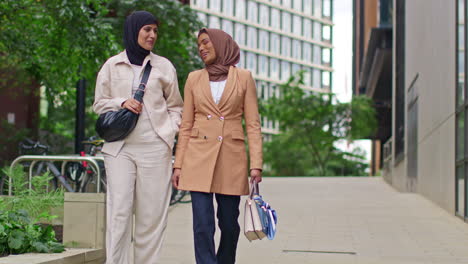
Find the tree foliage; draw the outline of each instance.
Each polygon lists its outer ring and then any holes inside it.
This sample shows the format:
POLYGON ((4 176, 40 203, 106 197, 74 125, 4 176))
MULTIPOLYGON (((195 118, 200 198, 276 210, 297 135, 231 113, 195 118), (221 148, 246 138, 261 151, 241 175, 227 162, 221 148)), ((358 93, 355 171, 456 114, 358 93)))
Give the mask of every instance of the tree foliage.
POLYGON ((333 94, 308 91, 301 88, 303 84, 303 74, 302 72, 290 78, 287 83, 279 86, 281 96, 269 98, 261 104, 261 114, 271 119, 279 122, 280 134, 272 136, 272 140, 265 143, 265 161, 270 167, 270 173, 276 175, 292 176, 311 175, 321 176, 357 173, 363 173, 366 166, 363 162, 363 156, 359 150, 349 153, 336 149, 335 144, 339 139, 351 140, 365 138, 372 135, 377 123, 371 100, 365 97, 354 97, 350 103, 339 103, 333 94))
MULTIPOLYGON (((76 91, 76 84, 81 79, 87 80, 86 103, 86 117, 87 135, 94 135, 94 122, 96 117, 92 112, 91 106, 94 98, 94 88, 96 75, 105 60, 123 50, 122 36, 123 22, 126 16, 135 10, 148 10, 157 16, 162 22, 155 52, 171 60, 178 71, 179 81, 182 87, 189 72, 201 66, 201 62, 196 53, 196 44, 195 33, 201 26, 195 12, 186 6, 182 6, 178 1, 122 0, 93 0, 77 1, 55 0, 1 0, 0 5, 0 69, 14 69, 22 76, 16 76, 18 89, 22 89, 21 80, 31 77, 43 86, 47 103, 45 115, 41 116, 41 128, 53 134, 58 134, 70 139, 74 136, 76 91)), ((0 93, 5 86, 6 82, 0 82, 0 93)))

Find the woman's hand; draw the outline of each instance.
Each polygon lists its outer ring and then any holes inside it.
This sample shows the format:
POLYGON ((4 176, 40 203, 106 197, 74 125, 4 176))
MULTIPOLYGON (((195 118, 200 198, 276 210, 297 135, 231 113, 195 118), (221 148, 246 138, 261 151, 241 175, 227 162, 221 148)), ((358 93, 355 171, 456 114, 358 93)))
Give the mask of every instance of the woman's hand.
POLYGON ((250 172, 251 179, 250 180, 251 183, 257 183, 257 184, 261 182, 262 180, 261 170, 257 169, 252 169, 250 172))
POLYGON ((177 169, 174 169, 172 177, 172 182, 173 186, 177 189, 179 184, 179 180, 181 172, 181 169, 175 168, 177 169))
POLYGON ((129 99, 127 99, 122 105, 122 107, 127 109, 136 114, 140 114, 141 113, 143 104, 141 103, 137 100, 133 98, 129 99))

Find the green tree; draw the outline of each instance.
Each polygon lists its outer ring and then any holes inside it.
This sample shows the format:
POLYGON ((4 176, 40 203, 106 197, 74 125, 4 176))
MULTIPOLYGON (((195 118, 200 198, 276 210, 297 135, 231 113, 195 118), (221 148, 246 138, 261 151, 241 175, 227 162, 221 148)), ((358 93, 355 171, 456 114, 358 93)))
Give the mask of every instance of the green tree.
MULTIPOLYGON (((177 1, 123 0, 97 0, 75 1, 53 0, 1 0, 0 5, 0 69, 14 69, 16 82, 12 84, 22 90, 22 82, 31 78, 45 88, 44 93, 46 100, 44 115, 40 116, 40 128, 55 136, 51 144, 58 138, 54 135, 62 135, 68 142, 74 137, 75 115, 76 85, 79 79, 87 79, 86 104, 86 135, 95 135, 94 124, 96 117, 91 108, 94 98, 94 90, 96 75, 105 60, 123 50, 122 36, 123 22, 126 16, 134 10, 148 10, 157 16, 162 22, 155 52, 173 61, 178 73, 181 90, 189 72, 202 66, 196 51, 196 42, 195 33, 201 26, 195 12, 177 1)), ((7 84, 6 80, 0 80, 0 93, 7 84)), ((40 93, 38 90, 24 92, 40 93)))
POLYGON ((375 112, 372 106, 371 100, 365 97, 354 97, 350 103, 339 103, 333 94, 308 91, 301 88, 303 84, 303 73, 301 72, 290 78, 288 82, 279 86, 280 96, 271 98, 261 103, 261 114, 280 123, 280 134, 272 136, 272 140, 265 143, 265 162, 269 165, 271 174, 289 176, 314 176, 339 175, 343 172, 356 173, 362 173, 366 165, 360 159, 363 153, 345 153, 335 147, 335 143, 341 139, 354 140, 368 137, 372 134, 376 126, 375 112), (360 167, 364 168, 360 170, 351 169, 360 167), (352 167, 344 169, 344 165, 352 167))

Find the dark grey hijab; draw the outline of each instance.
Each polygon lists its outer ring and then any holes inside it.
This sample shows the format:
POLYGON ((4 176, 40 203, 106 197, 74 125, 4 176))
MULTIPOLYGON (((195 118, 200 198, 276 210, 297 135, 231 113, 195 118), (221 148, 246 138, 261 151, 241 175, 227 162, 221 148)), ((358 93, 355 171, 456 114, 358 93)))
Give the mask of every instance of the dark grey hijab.
POLYGON ((150 13, 146 11, 135 11, 126 18, 124 26, 124 44, 126 51, 128 57, 131 63, 137 65, 142 65, 145 58, 150 52, 150 51, 143 48, 138 44, 138 35, 141 28, 146 25, 153 24, 159 25, 159 21, 150 13))

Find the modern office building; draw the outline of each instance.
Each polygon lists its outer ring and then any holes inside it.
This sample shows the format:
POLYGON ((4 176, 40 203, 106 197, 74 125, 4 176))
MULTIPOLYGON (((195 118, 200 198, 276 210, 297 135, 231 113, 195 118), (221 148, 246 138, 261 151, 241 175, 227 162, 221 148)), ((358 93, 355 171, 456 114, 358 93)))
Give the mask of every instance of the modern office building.
POLYGON ((365 18, 355 22, 355 30, 362 34, 366 17, 372 19, 365 8, 374 6, 377 13, 376 25, 369 30, 369 37, 364 39, 365 46, 359 54, 359 35, 355 34, 355 69, 360 71, 356 76, 354 94, 365 94, 373 98, 377 107, 386 108, 390 115, 380 121, 376 138, 382 141, 383 162, 381 166, 384 179, 398 190, 405 192, 415 192, 421 194, 448 211, 466 220, 468 219, 467 193, 468 181, 468 125, 468 93, 466 68, 467 56, 467 0, 455 0, 451 1, 429 0, 410 1, 400 0, 355 0, 355 7, 361 4, 361 8, 355 10, 355 18, 365 18), (383 8, 390 7, 389 16, 382 16, 383 8), (391 23, 380 23, 387 17, 391 23))
MULTIPOLYGON (((300 70, 305 70, 305 89, 317 91, 331 91, 332 83, 332 30, 333 26, 332 19, 332 0, 194 0, 190 1, 191 8, 197 11, 200 18, 207 27, 222 29, 233 37, 240 46, 241 54, 240 66, 248 69, 252 72, 257 83, 257 89, 259 98, 265 99, 276 94, 278 84, 284 83, 290 76, 300 70)), ((277 133, 277 123, 262 117, 262 130, 266 133, 277 133)))

